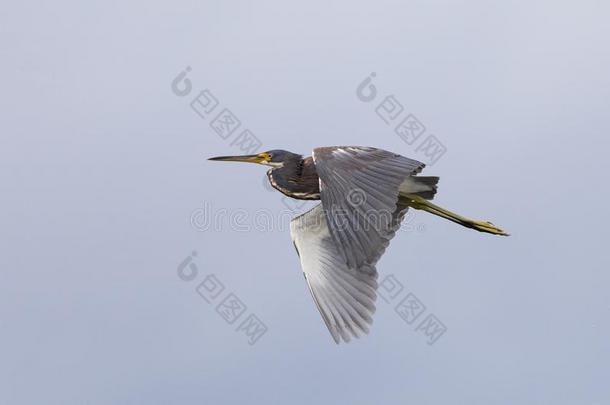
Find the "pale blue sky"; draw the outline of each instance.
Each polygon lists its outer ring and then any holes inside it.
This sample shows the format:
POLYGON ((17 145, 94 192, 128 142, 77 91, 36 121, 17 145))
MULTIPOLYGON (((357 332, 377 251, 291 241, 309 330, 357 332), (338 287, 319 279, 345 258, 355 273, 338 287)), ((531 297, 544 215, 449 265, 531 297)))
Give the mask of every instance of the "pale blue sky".
POLYGON ((300 5, 279 1, 101 2, 6 2, 0 18, 1 127, 0 148, 0 227, 0 404, 235 404, 239 403, 342 404, 609 404, 610 325, 607 192, 610 83, 610 5, 600 2, 312 1, 300 5), (415 145, 407 145, 374 112, 381 98, 391 94, 448 148, 440 160, 424 172, 442 177, 436 202, 459 213, 492 220, 513 234, 507 239, 477 233, 419 212, 410 218, 412 228, 399 233, 378 265, 381 279, 391 273, 447 326, 447 332, 432 346, 380 299, 370 335, 348 345, 335 346, 309 296, 286 226, 238 232, 228 221, 220 229, 196 230, 190 223, 191 212, 207 206, 214 214, 242 212, 247 222, 263 210, 279 216, 286 208, 280 195, 265 190, 263 167, 207 162, 205 157, 238 153, 232 137, 224 141, 188 106, 195 93, 207 89, 270 149, 281 148, 306 154, 321 145, 371 145, 421 159, 415 145), (269 329, 254 346, 230 325, 194 289, 211 272, 248 307, 269 329), (373 71, 379 96, 369 104, 356 98, 356 87, 373 71), (177 276, 176 267, 195 249, 198 279, 187 283, 177 276), (171 91, 171 81, 188 65, 193 91, 180 98, 171 91))

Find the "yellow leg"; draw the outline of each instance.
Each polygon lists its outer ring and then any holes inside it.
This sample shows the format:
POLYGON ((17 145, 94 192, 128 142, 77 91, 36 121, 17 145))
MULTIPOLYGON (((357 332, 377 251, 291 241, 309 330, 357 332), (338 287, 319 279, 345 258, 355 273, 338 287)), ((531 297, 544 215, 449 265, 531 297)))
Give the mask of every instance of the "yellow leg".
POLYGON ((466 227, 474 229, 478 231, 497 235, 508 236, 506 232, 492 224, 491 222, 475 220, 464 217, 454 213, 434 204, 427 200, 419 196, 411 194, 401 194, 401 202, 415 209, 422 210, 452 221, 466 227))

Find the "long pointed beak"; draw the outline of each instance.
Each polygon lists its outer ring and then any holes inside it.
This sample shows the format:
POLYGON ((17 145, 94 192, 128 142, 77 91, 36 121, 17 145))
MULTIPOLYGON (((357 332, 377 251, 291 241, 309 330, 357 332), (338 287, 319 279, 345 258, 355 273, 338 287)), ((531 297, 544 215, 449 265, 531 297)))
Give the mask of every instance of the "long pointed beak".
POLYGON ((243 155, 241 156, 221 156, 209 158, 208 160, 213 161, 232 161, 239 162, 260 163, 266 160, 262 155, 243 155))

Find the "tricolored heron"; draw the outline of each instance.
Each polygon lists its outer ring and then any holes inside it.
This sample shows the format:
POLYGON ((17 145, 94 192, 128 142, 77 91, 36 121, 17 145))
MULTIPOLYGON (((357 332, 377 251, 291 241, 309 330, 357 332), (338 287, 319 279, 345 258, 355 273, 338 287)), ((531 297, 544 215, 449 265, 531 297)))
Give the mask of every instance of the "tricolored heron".
POLYGON ((368 332, 375 309, 377 282, 376 264, 400 225, 402 219, 409 207, 431 213, 477 231, 500 235, 508 234, 489 222, 473 220, 453 213, 430 202, 436 193, 439 178, 418 176, 426 164, 374 147, 317 147, 309 158, 283 150, 273 150, 253 155, 213 157, 208 160, 247 162, 270 166, 267 175, 272 186, 289 197, 304 200, 321 200, 320 204, 291 221, 291 237, 300 259, 302 269, 315 303, 335 342, 349 342, 352 336, 359 337, 368 332))

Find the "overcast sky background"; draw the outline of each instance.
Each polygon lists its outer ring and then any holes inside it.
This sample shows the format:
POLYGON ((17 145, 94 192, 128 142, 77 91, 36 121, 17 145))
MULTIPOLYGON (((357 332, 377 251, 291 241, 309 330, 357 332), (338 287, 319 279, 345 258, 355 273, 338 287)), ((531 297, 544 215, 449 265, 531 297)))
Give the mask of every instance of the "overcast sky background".
POLYGON ((284 1, 97 2, 14 2, 3 4, 0 20, 1 91, 0 184, 2 199, 0 223, 0 404, 232 404, 236 403, 347 404, 610 404, 608 212, 610 64, 610 6, 604 1, 563 2, 311 1, 297 5, 284 1), (251 225, 258 210, 280 216, 287 208, 280 195, 263 187, 265 167, 207 162, 205 157, 241 153, 232 136, 225 141, 210 128, 211 117, 200 118, 188 104, 206 88, 262 141, 262 149, 282 148, 306 154, 322 145, 371 145, 422 160, 421 151, 403 141, 374 111, 385 96, 394 95, 448 150, 426 173, 442 177, 436 202, 459 213, 493 221, 513 234, 508 239, 477 233, 423 213, 409 217, 411 226, 400 232, 378 265, 380 279, 392 273, 403 285, 426 305, 426 313, 412 325, 407 324, 380 298, 370 336, 336 347, 311 300, 290 240, 286 217, 272 229, 240 231, 223 219, 218 229, 198 230, 189 223, 192 212, 242 212, 241 222, 251 225), (210 273, 247 304, 247 313, 231 326, 194 289, 210 273), (251 312, 260 318, 269 329, 252 347, 237 326, 251 312), (416 324, 433 313, 448 329, 432 346, 416 324), (192 90, 186 97, 175 96, 170 82, 189 65, 192 90), (368 104, 356 97, 356 88, 373 71, 377 98, 368 104), (176 267, 195 250, 196 280, 181 281, 176 267))

